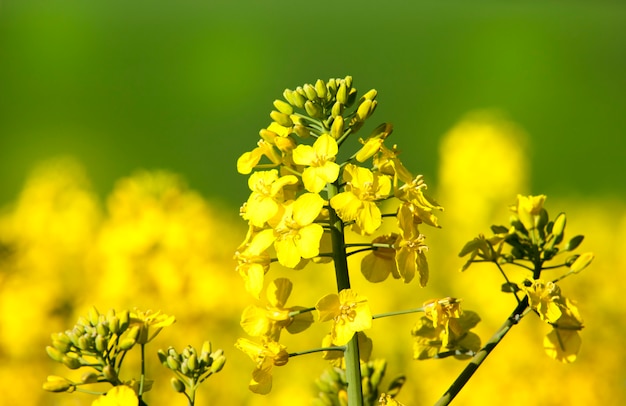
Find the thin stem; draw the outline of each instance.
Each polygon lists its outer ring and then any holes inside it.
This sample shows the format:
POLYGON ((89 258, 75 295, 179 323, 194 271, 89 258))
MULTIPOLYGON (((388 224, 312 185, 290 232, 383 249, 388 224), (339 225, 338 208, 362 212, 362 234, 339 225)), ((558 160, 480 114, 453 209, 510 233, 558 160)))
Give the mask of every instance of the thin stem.
POLYGON ((505 322, 474 357, 445 393, 435 404, 435 406, 441 406, 448 405, 456 396, 469 380, 491 352, 499 343, 514 325, 518 323, 530 310, 528 306, 528 297, 526 296, 518 305, 505 322))
POLYGON ((399 315, 414 313, 423 312, 425 308, 421 307, 420 308, 408 309, 378 314, 372 316, 372 320, 373 319, 388 317, 399 315))
POLYGON ((141 350, 141 371, 140 382, 139 391, 138 395, 140 403, 141 404, 143 392, 144 392, 145 370, 145 344, 141 344, 140 346, 141 350))
POLYGON ((313 349, 306 350, 297 352, 289 353, 289 357, 293 357, 303 355, 320 352, 329 351, 344 351, 346 350, 346 346, 336 346, 332 347, 325 347, 313 349))
MULTIPOLYGON (((329 206, 329 221, 334 259, 335 272, 338 292, 350 288, 350 283, 345 246, 344 225, 333 208, 329 206)), ((363 406, 362 384, 362 380, 360 368, 360 360, 357 334, 355 334, 347 344, 344 356, 346 371, 346 378, 348 386, 348 404, 351 406, 363 406)), ((334 184, 327 184, 328 200, 338 194, 338 180, 334 184)))

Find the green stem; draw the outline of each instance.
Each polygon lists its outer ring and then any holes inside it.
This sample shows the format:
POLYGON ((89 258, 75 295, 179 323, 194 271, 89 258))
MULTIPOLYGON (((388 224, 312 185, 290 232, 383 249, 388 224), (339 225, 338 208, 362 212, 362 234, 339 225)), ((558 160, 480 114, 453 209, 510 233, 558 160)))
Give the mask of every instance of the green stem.
MULTIPOLYGON (((338 291, 350 288, 350 281, 348 269, 344 231, 344 224, 332 207, 329 207, 329 221, 334 258, 334 262, 337 286, 338 291)), ((347 343, 344 355, 346 370, 346 378, 348 386, 348 404, 351 406, 363 406, 362 385, 362 380, 360 368, 360 360, 357 334, 354 334, 351 340, 347 343)), ((329 200, 338 193, 338 180, 336 182, 327 186, 328 196, 329 200)))
POLYGON ((423 307, 419 307, 421 308, 408 309, 377 314, 372 316, 372 320, 373 319, 388 317, 405 314, 416 313, 425 311, 423 307))
POLYGON ((144 392, 145 370, 145 344, 141 344, 140 346, 141 350, 141 371, 140 382, 139 391, 138 395, 140 403, 141 404, 143 392, 144 392))
POLYGON ((297 352, 289 353, 289 357, 293 357, 303 355, 320 352, 329 351, 345 351, 347 347, 343 346, 335 346, 333 347, 325 347, 306 350, 297 352))
POLYGON ((449 404, 456 396, 469 380, 491 352, 499 343, 514 325, 518 323, 530 310, 528 306, 528 297, 526 296, 518 305, 505 322, 474 357, 445 393, 435 404, 435 406, 444 406, 449 404))

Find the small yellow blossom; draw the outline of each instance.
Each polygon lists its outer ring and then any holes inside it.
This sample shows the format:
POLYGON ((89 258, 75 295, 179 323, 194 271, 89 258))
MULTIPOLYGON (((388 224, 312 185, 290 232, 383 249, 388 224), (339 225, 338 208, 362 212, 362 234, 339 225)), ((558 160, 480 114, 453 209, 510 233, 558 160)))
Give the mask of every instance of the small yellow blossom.
POLYGON ((393 129, 392 125, 389 123, 383 123, 376 128, 370 135, 367 140, 359 139, 359 142, 364 145, 357 153, 355 157, 358 162, 364 162, 368 159, 376 154, 383 147, 383 143, 386 138, 392 133, 393 129))
POLYGON ((240 174, 249 174, 256 167, 263 156, 267 156, 272 163, 270 166, 279 166, 282 162, 282 158, 277 150, 269 143, 262 139, 258 141, 256 148, 249 152, 244 153, 237 161, 237 169, 240 174))
POLYGON ((396 254, 395 259, 398 272, 405 283, 409 283, 417 273, 419 280, 420 286, 425 287, 428 281, 429 273, 428 264, 425 253, 428 249, 424 242, 425 236, 419 233, 417 226, 414 221, 414 216, 408 204, 402 204, 397 212, 398 223, 401 231, 401 235, 396 242, 396 254))
POLYGON ((382 216, 376 202, 384 199, 388 197, 391 191, 391 181, 389 177, 349 163, 344 169, 343 178, 346 183, 345 191, 336 195, 331 198, 330 203, 331 207, 336 210, 339 217, 345 222, 355 221, 356 230, 362 234, 369 235, 376 231, 380 226, 382 222, 382 216))
MULTIPOLYGON (((375 283, 384 281, 390 274, 396 279, 400 279, 396 263, 396 252, 394 248, 389 247, 378 247, 362 258, 361 263, 361 271, 365 278, 370 282, 375 283)), ((399 235, 394 233, 389 234, 377 237, 371 242, 374 244, 384 244, 393 245, 398 239, 399 235)))
POLYGON ((373 162, 378 171, 393 177, 393 181, 394 189, 397 189, 398 181, 401 181, 406 184, 411 183, 414 178, 410 171, 406 168, 398 157, 399 153, 395 144, 390 150, 382 144, 379 153, 374 156, 373 162))
POLYGON ((347 344, 356 332, 362 331, 371 328, 372 322, 372 314, 367 299, 351 289, 345 289, 336 294, 330 294, 323 297, 318 301, 315 307, 319 312, 319 318, 321 322, 333 320, 333 324, 331 333, 332 337, 332 342, 336 345, 343 345, 347 344))
POLYGON ((560 304, 561 298, 560 288, 552 282, 545 282, 541 280, 533 280, 527 287, 526 284, 522 284, 521 288, 527 295, 529 299, 529 304, 531 308, 537 311, 541 319, 549 323, 556 323, 561 316, 562 312, 560 304))
POLYGON ((237 272, 241 275, 245 283, 245 288, 249 293, 258 298, 263 287, 264 276, 269 270, 271 259, 268 253, 264 252, 265 247, 260 251, 258 246, 249 244, 244 246, 242 250, 238 250, 234 255, 238 262, 236 268, 237 272))
POLYGON ((283 188, 287 185, 293 185, 299 182, 295 175, 288 175, 279 177, 277 169, 269 171, 259 171, 251 174, 248 183, 249 187, 252 192, 246 203, 246 208, 243 217, 256 227, 261 227, 279 211, 280 205, 284 200, 283 188))
POLYGON ((125 385, 119 385, 121 386, 116 386, 108 391, 106 395, 102 395, 93 402, 92 401, 92 406, 137 406, 139 402, 138 398, 134 390, 129 387, 125 385))
POLYGON ((241 325, 245 332, 251 336, 258 337, 263 337, 270 341, 279 341, 281 330, 286 329, 291 333, 295 333, 300 332, 309 327, 313 320, 312 314, 308 312, 294 316, 290 316, 290 312, 305 309, 302 307, 284 307, 292 289, 292 284, 290 280, 286 278, 279 278, 271 282, 267 290, 267 298, 270 305, 264 308, 251 305, 244 309, 241 319, 241 325))
POLYGON ((319 255, 320 240, 323 234, 323 226, 313 223, 320 213, 325 202, 317 193, 305 193, 293 201, 288 201, 282 205, 282 215, 278 221, 270 221, 271 229, 261 231, 253 238, 251 245, 259 247, 262 252, 273 243, 280 264, 290 268, 296 268, 302 259, 310 259, 319 255))
POLYGON ((527 231, 535 228, 547 196, 543 195, 533 196, 527 196, 517 195, 517 204, 513 209, 517 214, 520 221, 524 226, 527 231))
POLYGON ((267 394, 271 391, 272 385, 272 378, 271 371, 274 366, 283 366, 288 362, 289 356, 286 350, 286 347, 276 342, 271 341, 263 343, 257 343, 244 338, 239 338, 234 346, 246 354, 255 362, 255 368, 252 374, 252 378, 249 384, 249 388, 252 392, 260 394, 267 394))
POLYGON ((175 321, 175 316, 169 316, 158 311, 154 313, 150 310, 144 312, 134 308, 130 315, 130 327, 135 326, 139 328, 139 333, 137 339, 137 343, 141 344, 145 344, 155 338, 163 328, 172 325, 175 321))
POLYGON ((302 173, 302 179, 305 187, 309 192, 318 193, 324 189, 327 183, 332 183, 338 178, 339 172, 339 166, 335 161, 335 157, 338 152, 338 146, 336 141, 329 134, 323 133, 315 142, 312 146, 302 144, 297 146, 293 151, 293 160, 296 164, 307 166, 302 173))
POLYGON ((397 198, 404 202, 409 203, 412 212, 417 221, 422 222, 434 227, 439 227, 437 217, 433 214, 433 210, 443 210, 443 208, 426 194, 425 193, 427 186, 424 181, 422 175, 418 175, 409 183, 405 184, 396 190, 395 194, 397 198))
POLYGON ((382 406, 404 406, 403 404, 397 401, 391 396, 384 393, 379 397, 378 404, 382 406))

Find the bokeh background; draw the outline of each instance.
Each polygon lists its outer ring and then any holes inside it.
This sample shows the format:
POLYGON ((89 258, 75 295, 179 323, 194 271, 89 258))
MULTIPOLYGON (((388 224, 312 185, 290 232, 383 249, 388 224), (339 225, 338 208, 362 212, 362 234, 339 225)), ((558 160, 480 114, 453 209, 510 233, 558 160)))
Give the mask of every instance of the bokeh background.
MULTIPOLYGON (((379 106, 370 125, 390 120, 406 166, 425 175, 431 192, 447 210, 441 217, 442 230, 429 230, 431 285, 425 289, 392 282, 368 287, 356 270, 354 282, 377 301, 375 312, 411 306, 435 296, 457 296, 484 317, 478 331, 485 340, 510 312, 511 300, 498 292, 500 282, 493 270, 478 268, 458 274, 462 260, 455 256, 462 244, 495 222, 506 223, 517 193, 546 194, 549 213, 567 212, 569 235, 586 234, 582 249, 596 252, 596 260, 587 272, 562 284, 566 295, 577 300, 586 323, 580 360, 568 366, 546 358, 540 344, 547 327, 531 317, 515 329, 458 397, 458 404, 623 404, 626 400, 626 359, 622 292, 626 242, 626 96, 626 5, 620 1, 404 2, 166 1, 100 2, 0 0, 0 204, 3 208, 0 220, 0 397, 6 405, 90 404, 91 397, 49 394, 38 390, 46 375, 61 372, 44 353, 51 333, 69 328, 93 303, 101 310, 138 306, 177 315, 178 323, 162 332, 153 347, 199 345, 207 338, 227 352, 228 366, 201 389, 199 403, 261 405, 306 404, 315 393, 311 381, 325 368, 321 359, 296 359, 276 371, 274 392, 266 397, 254 396, 245 389, 253 364, 231 345, 243 333, 237 324, 241 309, 252 302, 233 269, 232 252, 245 235, 245 224, 237 218, 238 208, 248 195, 246 179, 234 170, 237 157, 254 146, 259 129, 268 124, 272 101, 284 90, 321 78, 353 76, 358 90, 378 89, 379 106)), ((433 404, 464 365, 453 360, 411 362, 409 331, 414 320, 397 318, 372 331, 376 356, 389 359, 389 377, 405 373, 409 380, 398 399, 408 405, 433 404)), ((308 305, 332 287, 332 275, 306 271, 293 275, 276 269, 275 276, 292 275, 296 286, 290 304, 308 305)), ((291 347, 316 346, 324 328, 287 339, 291 347)), ((161 389, 155 389, 149 404, 174 404, 166 378, 161 389)))

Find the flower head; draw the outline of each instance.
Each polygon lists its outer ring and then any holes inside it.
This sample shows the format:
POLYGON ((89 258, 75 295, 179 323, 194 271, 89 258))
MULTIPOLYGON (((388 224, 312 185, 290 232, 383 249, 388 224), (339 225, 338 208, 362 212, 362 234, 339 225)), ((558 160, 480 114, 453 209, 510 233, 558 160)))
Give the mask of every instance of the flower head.
POLYGON ((546 197, 545 195, 531 196, 527 196, 517 195, 517 205, 512 208, 516 213, 519 219, 526 229, 527 231, 535 228, 540 217, 546 197))
POLYGON ((333 343, 337 345, 343 345, 347 344, 356 332, 362 331, 371 328, 372 322, 372 315, 366 298, 358 294, 351 289, 345 289, 336 294, 330 294, 323 297, 318 301, 315 307, 319 312, 319 318, 321 322, 332 320, 333 324, 331 334, 333 343))
POLYGON ((287 185, 292 185, 298 183, 297 177, 293 175, 288 175, 279 177, 277 169, 268 171, 259 171, 251 174, 248 183, 249 187, 252 192, 246 203, 246 207, 242 217, 247 220, 253 225, 257 227, 261 227, 279 211, 280 205, 284 200, 283 188, 287 185))
POLYGON ((119 385, 121 386, 116 386, 109 390, 106 394, 101 396, 92 402, 92 406, 136 406, 139 402, 138 398, 134 390, 128 386, 124 385, 119 385))

